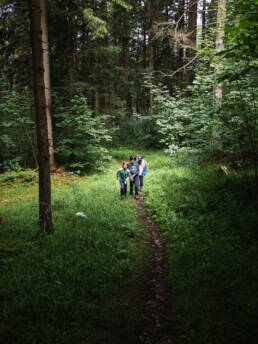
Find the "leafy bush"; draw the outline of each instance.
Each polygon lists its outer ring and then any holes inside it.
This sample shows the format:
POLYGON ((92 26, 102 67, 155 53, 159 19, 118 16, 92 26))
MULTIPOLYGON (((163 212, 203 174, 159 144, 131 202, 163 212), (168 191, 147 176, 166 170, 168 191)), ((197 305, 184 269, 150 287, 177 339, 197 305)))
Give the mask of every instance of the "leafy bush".
POLYGON ((234 61, 215 57, 213 59, 213 65, 218 64, 223 73, 219 74, 219 81, 223 87, 223 98, 219 100, 219 105, 215 107, 213 94, 214 86, 218 83, 217 76, 211 68, 207 66, 207 58, 204 57, 199 63, 195 78, 187 96, 181 91, 171 96, 166 89, 157 87, 152 89, 155 94, 155 108, 157 128, 162 137, 160 141, 168 147, 168 153, 175 157, 178 153, 188 153, 201 155, 214 158, 230 155, 232 160, 241 160, 246 165, 251 163, 258 179, 257 159, 258 155, 258 144, 257 135, 258 131, 257 112, 258 105, 257 70, 257 60, 250 62, 247 71, 245 62, 234 61))
POLYGON ((4 184, 5 184, 16 181, 16 180, 20 180, 25 183, 30 183, 37 180, 37 176, 38 176, 36 172, 28 170, 29 171, 23 171, 19 172, 11 171, 5 173, 0 176, 0 182, 4 184))
POLYGON ((14 172, 9 172, 5 173, 3 177, 1 179, 3 183, 9 182, 13 182, 17 177, 17 174, 14 172))
POLYGON ((17 176, 22 178, 24 182, 31 182, 36 181, 36 180, 38 176, 38 174, 36 172, 32 171, 24 171, 17 174, 19 175, 17 176))
POLYGON ((33 119, 31 103, 32 101, 29 93, 27 89, 25 89, 21 92, 12 91, 6 92, 7 87, 0 79, 0 90, 1 94, 0 111, 0 144, 1 148, 0 153, 0 171, 11 170, 20 170, 25 167, 35 166, 36 137, 35 126, 33 119))
POLYGON ((106 116, 100 116, 94 117, 89 109, 85 97, 76 95, 72 100, 70 104, 66 105, 60 98, 55 97, 54 115, 53 115, 56 121, 56 147, 55 151, 57 160, 64 164, 67 168, 78 171, 88 169, 92 167, 101 168, 104 160, 109 159, 108 152, 104 146, 111 138, 105 126, 106 116))
POLYGON ((132 145, 136 145, 136 144, 140 143, 141 147, 151 148, 158 148, 162 146, 161 142, 160 144, 161 135, 156 124, 157 119, 156 114, 151 112, 140 114, 134 114, 129 118, 123 119, 121 123, 121 127, 118 132, 118 136, 116 139, 118 140, 119 144, 123 144, 128 143, 132 145))

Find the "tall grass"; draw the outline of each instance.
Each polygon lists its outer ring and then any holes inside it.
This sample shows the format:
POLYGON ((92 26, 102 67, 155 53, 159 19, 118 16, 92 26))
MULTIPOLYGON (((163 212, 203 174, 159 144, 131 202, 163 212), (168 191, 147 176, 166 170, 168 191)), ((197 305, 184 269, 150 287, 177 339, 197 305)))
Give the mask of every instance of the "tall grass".
MULTIPOLYGON (((23 202, 19 201, 0 205, 0 212, 4 218, 0 226, 0 243, 1 262, 0 271, 1 277, 0 288, 2 316, 0 328, 1 338, 7 343, 77 343, 81 342, 94 343, 111 340, 112 326, 123 334, 128 330, 125 323, 128 316, 125 311, 119 318, 115 313, 119 305, 121 290, 126 287, 134 277, 139 255, 136 244, 142 239, 142 230, 135 217, 135 204, 129 200, 120 200, 118 183, 115 179, 116 164, 112 164, 103 174, 93 175, 89 178, 77 178, 53 185, 53 215, 55 232, 51 236, 38 235, 38 205, 36 200, 23 202), (84 212, 86 217, 74 216, 77 211, 84 212)), ((14 185, 5 189, 5 197, 16 186, 14 185)), ((34 186, 26 185, 23 190, 32 188, 35 194, 34 186)), ((134 335, 130 333, 128 340, 134 335)))
MULTIPOLYGON (((242 175, 231 172, 229 176, 217 175, 215 166, 174 164, 172 159, 169 163, 167 157, 156 153, 145 157, 152 167, 145 179, 145 200, 155 220, 159 222, 164 231, 164 235, 169 245, 169 277, 173 292, 173 309, 175 320, 175 342, 179 344, 201 344, 256 343, 258 334, 256 323, 258 308, 258 282, 257 225, 258 221, 257 206, 257 200, 251 198, 242 175)), ((250 180, 249 185, 254 181, 250 180)))
MULTIPOLYGON (((86 177, 60 180, 53 180, 53 215, 55 231, 51 236, 38 235, 38 205, 36 199, 36 184, 12 182, 1 189, 1 196, 13 202, 0 205, 0 213, 3 217, 0 227, 1 278, 0 287, 2 317, 0 325, 1 338, 6 342, 25 343, 77 343, 98 344, 135 343, 134 330, 134 313, 139 310, 130 304, 137 303, 137 290, 128 290, 128 286, 142 268, 146 247, 142 243, 144 234, 136 219, 135 204, 129 200, 120 200, 118 183, 115 179, 114 173, 118 165, 112 162, 103 172, 86 177), (85 212, 86 218, 74 216, 77 211, 85 212), (15 201, 17 194, 21 199, 15 201)), ((139 147, 127 147, 110 151, 115 160, 128 160, 131 154, 141 153, 148 162, 149 170, 144 180, 144 199, 153 217, 164 230, 164 236, 168 242, 169 258, 168 272, 171 285, 173 310, 175 321, 175 332, 174 343, 179 344, 201 344, 256 343, 257 337, 256 315, 258 310, 257 239, 257 202, 245 187, 246 177, 232 172, 228 177, 216 174, 216 166, 191 163, 185 158, 183 164, 164 155, 162 151, 142 150, 138 152, 139 147)), ((247 185, 252 185, 251 175, 247 185)))

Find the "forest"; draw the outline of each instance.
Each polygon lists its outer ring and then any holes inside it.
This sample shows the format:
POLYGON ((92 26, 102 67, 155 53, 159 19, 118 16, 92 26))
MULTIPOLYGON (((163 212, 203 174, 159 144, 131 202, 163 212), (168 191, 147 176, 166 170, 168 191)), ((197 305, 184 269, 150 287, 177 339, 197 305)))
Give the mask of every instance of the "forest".
POLYGON ((0 320, 0 336, 4 343, 20 343, 155 344, 253 344, 257 342, 258 286, 258 196, 258 0, 0 0, 0 320))

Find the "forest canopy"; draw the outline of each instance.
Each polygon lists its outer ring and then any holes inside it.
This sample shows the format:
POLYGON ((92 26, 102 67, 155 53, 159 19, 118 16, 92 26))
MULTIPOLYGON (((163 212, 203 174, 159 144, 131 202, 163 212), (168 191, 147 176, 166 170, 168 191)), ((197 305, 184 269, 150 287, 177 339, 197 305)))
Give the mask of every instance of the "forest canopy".
MULTIPOLYGON (((51 107, 52 137, 51 142, 56 162, 72 170, 82 171, 100 164, 108 157, 107 147, 120 141, 132 142, 140 136, 142 145, 156 147, 167 146, 170 152, 194 152, 213 156, 217 153, 235 154, 236 159, 251 163, 256 171, 257 147, 257 28, 257 1, 223 0, 132 1, 128 0, 120 1, 68 1, 48 0, 46 4, 49 64, 50 68, 51 107)), ((4 1, 1 6, 0 19, 1 42, 0 47, 0 61, 1 121, 0 128, 1 140, 0 169, 37 166, 36 132, 34 123, 35 111, 33 100, 33 80, 28 1, 4 1)))

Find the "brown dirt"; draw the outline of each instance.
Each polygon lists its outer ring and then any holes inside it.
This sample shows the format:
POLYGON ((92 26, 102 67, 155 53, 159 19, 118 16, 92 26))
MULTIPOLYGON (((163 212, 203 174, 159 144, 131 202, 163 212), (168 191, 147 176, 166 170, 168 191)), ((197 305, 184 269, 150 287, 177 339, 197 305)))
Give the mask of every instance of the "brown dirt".
POLYGON ((140 284, 140 290, 142 301, 142 308, 141 313, 137 322, 137 336, 139 344, 173 344, 173 331, 171 311, 171 299, 170 290, 167 278, 167 246, 165 241, 162 237, 162 231, 154 222, 149 215, 142 198, 135 202, 137 203, 138 209, 138 215, 143 224, 149 232, 149 244, 151 247, 151 259, 150 264, 145 273, 140 284))

